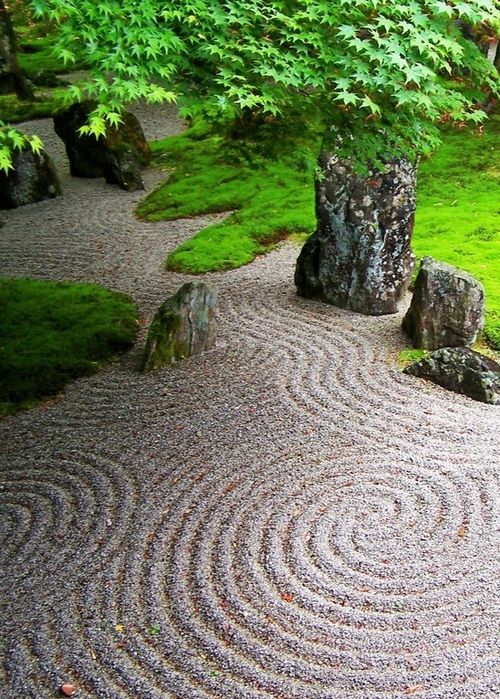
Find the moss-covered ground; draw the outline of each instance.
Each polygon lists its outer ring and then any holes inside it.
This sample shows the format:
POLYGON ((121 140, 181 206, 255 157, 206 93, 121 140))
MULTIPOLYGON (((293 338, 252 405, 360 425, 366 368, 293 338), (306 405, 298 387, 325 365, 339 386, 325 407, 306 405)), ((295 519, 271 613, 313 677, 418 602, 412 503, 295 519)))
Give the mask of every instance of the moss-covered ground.
POLYGON ((14 93, 0 95, 0 121, 7 123, 16 123, 22 121, 39 118, 50 117, 62 107, 64 102, 64 93, 68 90, 60 82, 56 76, 71 71, 80 70, 86 67, 82 60, 78 60, 70 66, 64 64, 63 60, 54 53, 54 43, 51 35, 40 37, 36 35, 37 24, 30 27, 17 27, 18 41, 18 64, 33 85, 35 99, 31 101, 19 100, 14 93))
POLYGON ((137 328, 137 308, 126 296, 93 285, 38 281, 23 279, 0 279, 0 416, 29 406, 41 399, 58 393, 70 379, 95 372, 103 363, 112 360, 115 355, 131 345, 137 328))
POLYGON ((30 32, 24 32, 22 37, 18 42, 18 62, 20 67, 29 79, 36 84, 42 83, 53 76, 66 73, 70 70, 72 71, 84 69, 86 66, 83 60, 79 59, 69 67, 54 51, 54 40, 51 35, 40 37, 32 36, 30 32))
POLYGON ((20 100, 13 94, 0 95, 0 122, 15 124, 19 122, 48 117, 52 117, 63 105, 62 88, 36 88, 36 95, 33 101, 20 100))
POLYGON ((487 313, 485 333, 490 344, 500 351, 500 173, 499 156, 500 134, 500 117, 495 117, 488 124, 482 136, 475 132, 450 131, 446 133, 443 144, 432 158, 422 163, 419 170, 419 180, 416 221, 414 237, 414 250, 419 257, 430 255, 439 260, 445 261, 469 272, 482 282, 485 288, 487 313))
MULTIPOLYGON (((252 134, 252 139, 229 139, 227 133, 211 133, 199 123, 183 134, 153 143, 157 164, 171 171, 170 179, 139 204, 137 214, 147 220, 173 219, 223 211, 232 212, 224 221, 205 228, 170 254, 166 264, 171 269, 193 273, 232 268, 248 263, 285 235, 302 233, 306 236, 314 230, 313 162, 319 145, 320 129, 308 127, 286 131, 281 134, 272 125, 252 134)), ((435 154, 420 165, 414 247, 418 257, 429 255, 467 270, 481 280, 486 289, 487 307, 486 335, 492 345, 500 350, 500 170, 498 166, 498 148, 500 141, 500 118, 494 117, 489 121, 482 134, 471 130, 447 131, 443 134, 443 144, 435 154)))
POLYGON ((311 233, 314 227, 314 194, 311 184, 314 176, 315 152, 319 146, 321 131, 314 123, 307 125, 304 120, 303 128, 288 130, 269 123, 251 130, 242 138, 226 132, 218 133, 205 130, 202 121, 183 134, 151 144, 157 163, 171 171, 168 183, 161 186, 141 203, 137 210, 139 216, 151 221, 195 216, 201 214, 232 211, 225 220, 203 229, 193 238, 176 249, 167 260, 167 268, 194 273, 233 268, 250 262, 259 254, 267 251, 277 242, 293 232, 311 233))

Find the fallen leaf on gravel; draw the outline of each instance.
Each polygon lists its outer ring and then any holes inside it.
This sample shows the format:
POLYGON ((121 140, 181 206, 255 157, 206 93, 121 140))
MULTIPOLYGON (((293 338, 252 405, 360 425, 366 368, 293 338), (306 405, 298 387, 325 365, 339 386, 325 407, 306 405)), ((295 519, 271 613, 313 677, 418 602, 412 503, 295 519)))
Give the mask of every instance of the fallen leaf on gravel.
POLYGON ((76 690, 75 686, 69 683, 63 683, 61 686, 61 692, 66 696, 72 696, 75 694, 76 690))
POLYGON ((404 694, 411 695, 421 691, 424 689, 424 685, 421 684, 408 687, 404 690, 404 694))
POLYGON ((223 493, 226 494, 232 492, 236 487, 238 483, 237 481, 234 481, 228 485, 224 490, 223 493))
POLYGON ((293 600, 293 596, 289 593, 285 593, 282 595, 282 599, 287 602, 292 602, 293 600))
POLYGON ((125 628, 122 624, 118 624, 115 626, 115 630, 119 633, 123 633, 125 629, 125 628))
POLYGON ((464 525, 461 525, 458 530, 458 536, 460 537, 464 537, 466 532, 466 529, 464 525))

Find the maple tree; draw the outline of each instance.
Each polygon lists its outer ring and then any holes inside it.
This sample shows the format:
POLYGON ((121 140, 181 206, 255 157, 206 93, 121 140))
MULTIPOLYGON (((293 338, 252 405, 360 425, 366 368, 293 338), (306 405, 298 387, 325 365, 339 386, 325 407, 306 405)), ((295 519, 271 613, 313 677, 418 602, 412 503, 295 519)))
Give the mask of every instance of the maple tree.
POLYGON ((396 3, 392 0, 160 0, 101 0, 32 0, 35 12, 59 24, 59 55, 69 62, 82 52, 93 67, 91 79, 83 85, 73 87, 73 99, 91 96, 99 102, 87 130, 99 136, 107 125, 119 122, 122 105, 141 98, 151 102, 173 101, 183 94, 202 99, 214 109, 230 115, 239 111, 286 116, 290 101, 298 97, 319 100, 327 120, 340 131, 339 151, 363 160, 400 154, 410 156, 433 149, 440 137, 435 125, 441 120, 481 122, 485 115, 477 106, 486 94, 498 92, 498 72, 477 47, 463 35, 458 24, 498 26, 499 10, 493 0, 405 0, 396 3))

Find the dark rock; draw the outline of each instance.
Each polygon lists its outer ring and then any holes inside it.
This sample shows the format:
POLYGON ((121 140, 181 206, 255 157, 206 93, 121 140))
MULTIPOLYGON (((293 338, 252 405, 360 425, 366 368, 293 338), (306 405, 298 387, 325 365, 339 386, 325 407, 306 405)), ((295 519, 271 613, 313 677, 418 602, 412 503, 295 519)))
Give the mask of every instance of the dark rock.
POLYGON ((415 347, 433 350, 443 347, 468 346, 474 342, 484 323, 484 291, 482 285, 471 275, 447 264, 435 261, 430 257, 426 257, 422 261, 415 283, 414 291, 410 307, 403 320, 403 329, 411 338, 415 347))
POLYGON ((68 84, 62 80, 56 75, 48 71, 41 69, 34 73, 30 74, 30 78, 31 82, 37 86, 48 87, 59 87, 68 84))
POLYGON ((108 126, 105 136, 101 136, 97 139, 92 135, 80 135, 78 130, 87 123, 89 113, 97 106, 92 101, 73 104, 69 109, 60 112, 54 116, 54 129, 64 142, 69 160, 71 174, 78 177, 104 177, 108 183, 117 184, 123 189, 130 191, 145 188, 140 171, 142 167, 146 167, 150 161, 150 149, 137 118, 130 112, 122 112, 123 123, 116 126, 108 126))
POLYGON ((144 189, 144 184, 136 156, 130 147, 128 146, 110 152, 108 158, 103 168, 104 177, 108 183, 116 183, 123 189, 130 191, 134 191, 140 189, 144 189))
POLYGON ((339 158, 324 151, 319 159, 323 177, 316 184, 316 204, 317 230, 305 244, 297 261, 295 281, 299 295, 320 299, 332 304, 366 314, 378 315, 397 312, 397 302, 406 291, 414 262, 410 246, 414 220, 416 176, 416 166, 403 160, 388 163, 386 173, 371 172, 367 175, 358 174, 349 160, 339 158))
POLYGON ((439 385, 452 391, 466 395, 476 400, 495 405, 500 405, 500 364, 466 347, 450 347, 437 350, 419 361, 405 368, 405 373, 430 380, 439 385))
POLYGON ((211 285, 195 281, 183 285, 176 294, 165 301, 158 310, 149 329, 143 360, 143 370, 155 369, 192 355, 196 355, 215 346, 216 330, 215 312, 217 301, 217 291, 211 285))
POLYGON ((61 189, 54 165, 48 155, 42 150, 38 155, 28 147, 22 150, 13 152, 13 169, 6 173, 0 170, 0 208, 9 209, 55 197, 61 193, 61 189))

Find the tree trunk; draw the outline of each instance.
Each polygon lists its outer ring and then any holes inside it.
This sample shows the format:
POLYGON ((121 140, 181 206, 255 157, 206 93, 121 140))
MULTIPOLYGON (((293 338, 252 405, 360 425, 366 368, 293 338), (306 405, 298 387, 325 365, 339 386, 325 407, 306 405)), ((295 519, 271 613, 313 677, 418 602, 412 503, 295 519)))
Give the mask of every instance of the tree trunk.
POLYGON ((497 55, 498 51, 499 41, 493 38, 488 44, 487 55, 488 60, 494 65, 497 66, 497 55))
POLYGON ((34 99, 34 94, 28 82, 19 67, 17 59, 16 43, 12 23, 4 0, 0 0, 0 93, 14 91, 19 99, 28 100, 34 99))
POLYGON ((317 230, 305 244, 297 261, 295 280, 299 295, 320 299, 328 303, 372 316, 397 312, 397 303, 406 291, 414 263, 411 245, 415 206, 416 174, 417 166, 403 159, 387 163, 385 172, 370 171, 366 176, 356 173, 351 162, 323 151, 319 160, 322 176, 316 184, 316 204, 317 230))

